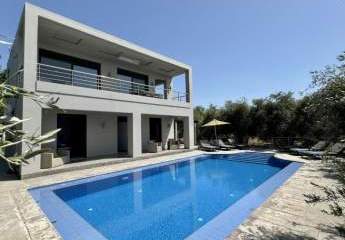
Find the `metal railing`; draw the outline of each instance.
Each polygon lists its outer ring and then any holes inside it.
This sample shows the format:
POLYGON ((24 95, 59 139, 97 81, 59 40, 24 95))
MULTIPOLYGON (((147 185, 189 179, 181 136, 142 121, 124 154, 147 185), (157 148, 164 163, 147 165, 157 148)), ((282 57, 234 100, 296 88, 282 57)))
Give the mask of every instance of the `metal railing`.
POLYGON ((37 63, 37 81, 42 81, 55 83, 68 85, 80 87, 90 88, 99 90, 110 91, 142 96, 165 99, 170 99, 185 102, 188 100, 187 95, 188 94, 163 88, 158 88, 153 85, 148 85, 110 77, 83 72, 70 69, 64 68, 43 64, 37 63))

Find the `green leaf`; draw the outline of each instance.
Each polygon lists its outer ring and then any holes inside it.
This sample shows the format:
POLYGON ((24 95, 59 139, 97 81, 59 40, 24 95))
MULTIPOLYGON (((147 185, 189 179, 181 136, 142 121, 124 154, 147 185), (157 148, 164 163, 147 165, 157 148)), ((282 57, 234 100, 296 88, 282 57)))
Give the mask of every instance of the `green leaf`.
POLYGON ((14 123, 6 124, 0 124, 0 131, 2 131, 6 129, 10 128, 14 126, 27 121, 30 120, 29 118, 27 119, 25 119, 13 122, 14 123))
POLYGON ((34 157, 43 153, 52 152, 52 149, 46 148, 44 149, 40 149, 32 151, 30 151, 23 155, 23 159, 26 160, 30 159, 34 157))
POLYGON ((61 129, 57 129, 50 131, 46 133, 45 134, 38 137, 33 137, 31 140, 30 138, 30 143, 34 145, 41 144, 46 141, 46 140, 51 138, 55 136, 61 129))
POLYGON ((23 142, 25 140, 23 139, 20 140, 15 142, 7 141, 6 140, 7 144, 3 145, 0 146, 0 148, 3 148, 1 149, 6 148, 12 146, 17 145, 23 142))

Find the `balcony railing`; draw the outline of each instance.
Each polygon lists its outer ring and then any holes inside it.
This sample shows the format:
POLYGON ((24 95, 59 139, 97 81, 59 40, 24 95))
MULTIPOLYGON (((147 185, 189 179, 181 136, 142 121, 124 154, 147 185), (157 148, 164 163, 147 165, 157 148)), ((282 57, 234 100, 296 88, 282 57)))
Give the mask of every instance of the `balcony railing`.
POLYGON ((78 71, 44 64, 37 63, 37 80, 42 81, 55 83, 88 88, 95 89, 103 91, 109 91, 142 96, 165 99, 169 99, 184 102, 186 102, 188 98, 186 93, 181 92, 163 88, 157 88, 157 86, 151 85, 142 84, 120 79, 78 71))

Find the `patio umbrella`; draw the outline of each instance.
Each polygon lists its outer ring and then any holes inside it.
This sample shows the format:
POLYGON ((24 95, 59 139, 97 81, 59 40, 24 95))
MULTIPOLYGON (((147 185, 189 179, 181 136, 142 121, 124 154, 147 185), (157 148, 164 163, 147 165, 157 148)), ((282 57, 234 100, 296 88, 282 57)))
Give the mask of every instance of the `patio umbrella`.
POLYGON ((230 124, 230 123, 222 121, 215 119, 214 119, 209 122, 201 126, 204 127, 214 127, 214 131, 216 140, 217 140, 217 132, 216 127, 222 125, 226 125, 230 124))

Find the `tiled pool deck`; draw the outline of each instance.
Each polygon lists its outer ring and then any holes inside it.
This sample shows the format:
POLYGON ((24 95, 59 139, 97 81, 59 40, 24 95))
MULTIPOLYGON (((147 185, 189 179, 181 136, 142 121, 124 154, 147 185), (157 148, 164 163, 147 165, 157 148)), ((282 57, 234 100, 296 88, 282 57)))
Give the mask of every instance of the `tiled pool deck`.
MULTIPOLYGON (((335 236, 332 231, 332 226, 339 220, 321 213, 320 210, 325 206, 310 207, 304 201, 303 193, 312 193, 318 191, 309 183, 312 181, 322 184, 328 184, 335 181, 327 177, 327 173, 323 170, 320 161, 306 161, 294 156, 283 154, 277 154, 283 159, 306 162, 303 166, 259 208, 253 212, 250 218, 241 225, 228 239, 287 239, 291 240, 300 239, 342 239, 335 236)), ((117 171, 168 161, 184 157, 192 156, 200 154, 200 151, 194 151, 174 155, 157 157, 148 159, 110 165, 87 169, 79 170, 52 175, 23 180, 0 179, 0 239, 16 240, 27 239, 33 240, 44 239, 61 239, 52 225, 44 215, 38 206, 33 200, 27 191, 28 188, 55 183, 117 171)))

